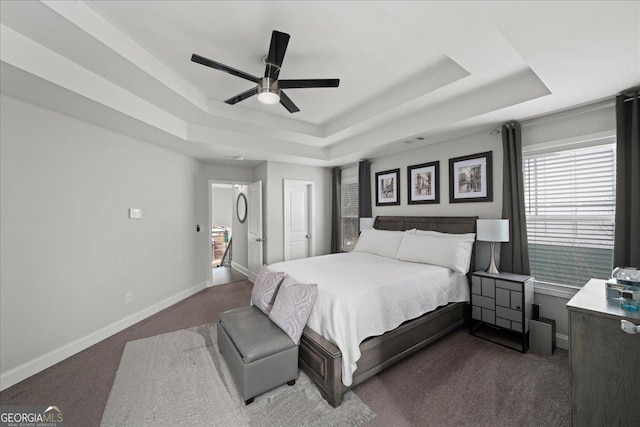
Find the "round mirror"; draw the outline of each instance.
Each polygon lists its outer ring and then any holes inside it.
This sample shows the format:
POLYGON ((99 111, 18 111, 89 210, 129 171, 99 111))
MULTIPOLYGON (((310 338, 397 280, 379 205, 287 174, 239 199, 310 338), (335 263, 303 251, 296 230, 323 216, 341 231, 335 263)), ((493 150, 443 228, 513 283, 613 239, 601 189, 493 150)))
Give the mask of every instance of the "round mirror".
POLYGON ((238 195, 236 208, 237 210, 237 216, 240 223, 244 223, 246 221, 247 211, 247 200, 245 194, 241 193, 238 195))

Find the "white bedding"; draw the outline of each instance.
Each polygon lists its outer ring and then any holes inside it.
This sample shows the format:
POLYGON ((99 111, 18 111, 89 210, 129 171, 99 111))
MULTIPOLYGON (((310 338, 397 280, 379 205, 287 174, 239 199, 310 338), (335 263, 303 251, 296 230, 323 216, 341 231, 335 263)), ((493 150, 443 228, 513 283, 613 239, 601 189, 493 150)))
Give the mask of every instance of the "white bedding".
POLYGON ((268 267, 273 271, 283 271, 302 283, 317 283, 318 295, 307 325, 313 330, 337 345, 342 353, 342 381, 345 386, 351 385, 353 373, 360 355, 359 345, 366 338, 380 335, 397 327, 404 322, 452 302, 469 301, 469 288, 466 276, 443 267, 425 264, 406 262, 362 252, 354 252, 322 256, 272 264, 268 267))

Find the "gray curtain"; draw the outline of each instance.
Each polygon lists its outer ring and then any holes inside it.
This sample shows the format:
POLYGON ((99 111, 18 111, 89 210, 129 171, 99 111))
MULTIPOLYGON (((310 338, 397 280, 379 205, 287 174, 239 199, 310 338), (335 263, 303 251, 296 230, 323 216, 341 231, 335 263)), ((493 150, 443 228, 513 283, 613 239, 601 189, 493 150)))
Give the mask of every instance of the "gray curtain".
POLYGON ((640 267, 640 104, 640 86, 616 96, 617 149, 617 166, 615 232, 613 262, 613 267, 623 266, 640 267))
POLYGON ((331 233, 331 248, 330 246, 331 253, 339 253, 341 250, 340 234, 341 222, 341 170, 338 166, 332 169, 332 210, 331 233))
POLYGON ((358 206, 360 218, 371 218, 372 216, 371 182, 371 168, 370 170, 371 163, 367 160, 361 160, 359 163, 359 204, 358 206))
POLYGON ((500 270, 525 275, 530 275, 530 267, 526 221, 524 196, 521 125, 517 122, 502 125, 502 137, 504 158, 503 163, 503 198, 502 217, 509 220, 509 242, 502 243, 500 255, 500 270))

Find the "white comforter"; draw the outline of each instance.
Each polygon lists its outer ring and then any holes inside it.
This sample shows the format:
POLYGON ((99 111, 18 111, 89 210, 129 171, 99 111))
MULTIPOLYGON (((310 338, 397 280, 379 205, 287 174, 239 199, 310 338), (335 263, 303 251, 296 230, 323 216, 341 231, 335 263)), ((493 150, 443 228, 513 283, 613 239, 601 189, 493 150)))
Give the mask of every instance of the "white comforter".
POLYGON ((302 283, 318 283, 318 295, 307 325, 312 329, 337 345, 342 353, 342 381, 345 386, 351 385, 353 372, 361 355, 359 345, 366 338, 380 335, 397 327, 405 321, 416 318, 451 302, 469 301, 469 288, 466 276, 443 267, 425 264, 411 263, 362 252, 353 252, 322 256, 272 264, 268 267, 273 271, 283 271, 302 283))

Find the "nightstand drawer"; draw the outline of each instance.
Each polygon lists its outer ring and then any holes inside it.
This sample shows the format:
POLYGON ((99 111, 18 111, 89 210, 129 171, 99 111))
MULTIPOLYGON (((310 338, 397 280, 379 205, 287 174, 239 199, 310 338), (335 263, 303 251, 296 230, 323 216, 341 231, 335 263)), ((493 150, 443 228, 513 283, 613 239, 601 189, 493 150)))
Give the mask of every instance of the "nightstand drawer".
POLYGON ((495 311, 483 308, 482 309, 482 321, 489 324, 495 324, 495 319, 496 319, 495 315, 495 311))
POLYGON ((521 291, 522 289, 522 283, 513 282, 501 280, 499 279, 495 279, 495 286, 501 288, 507 289, 515 291, 521 291))
POLYGON ((516 291, 511 291, 506 289, 500 288, 496 288, 496 305, 521 311, 522 309, 522 292, 516 291))
POLYGON ((519 310, 522 311, 522 292, 516 291, 512 291, 510 292, 511 296, 511 308, 515 310, 519 310))
MULTIPOLYGON (((473 319, 482 321, 489 324, 496 324, 497 319, 495 316, 495 311, 484 308, 474 306, 472 309, 472 317, 473 319)), ((509 327, 511 326, 506 326, 509 327)))
POLYGON ((506 307, 510 307, 511 305, 511 299, 510 295, 511 291, 507 289, 497 288, 496 291, 496 305, 506 307))
POLYGON ((497 308, 496 306, 496 315, 499 317, 507 319, 518 322, 522 322, 522 311, 519 311, 510 309, 503 307, 498 306, 497 308))
POLYGON ((472 308, 470 334, 525 353, 528 349, 528 320, 531 316, 531 307, 534 297, 534 277, 510 273, 491 273, 480 271, 472 273, 471 284, 471 302, 472 308))
POLYGON ((495 310, 495 300, 491 298, 485 297, 484 296, 474 295, 473 297, 472 304, 473 306, 477 306, 493 310, 495 310))
POLYGON ((482 290, 482 295, 486 297, 493 298, 495 298, 495 283, 493 279, 487 278, 482 278, 481 284, 482 290))
POLYGON ((476 276, 472 276, 472 293, 478 295, 482 294, 481 293, 481 278, 476 276))

